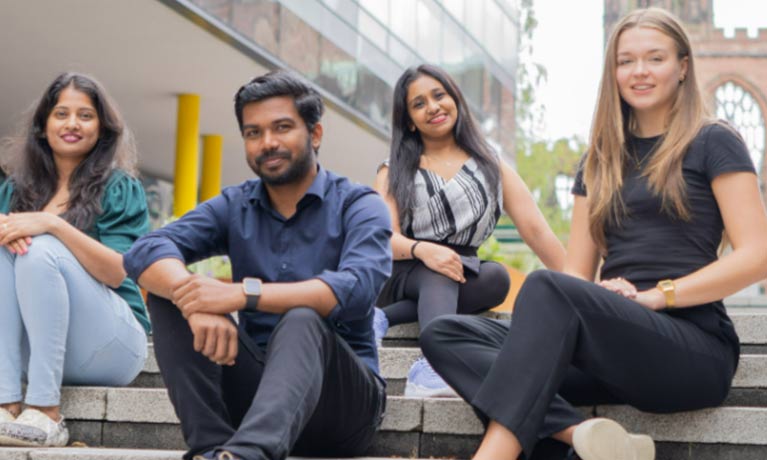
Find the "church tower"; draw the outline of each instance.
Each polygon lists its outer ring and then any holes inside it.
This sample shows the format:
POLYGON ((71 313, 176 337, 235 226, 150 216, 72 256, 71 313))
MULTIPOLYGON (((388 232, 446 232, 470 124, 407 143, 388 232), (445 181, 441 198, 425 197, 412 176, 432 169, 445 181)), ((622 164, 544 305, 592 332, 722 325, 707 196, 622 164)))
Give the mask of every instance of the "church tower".
POLYGON ((604 20, 605 40, 609 34, 613 26, 624 14, 638 8, 646 8, 652 6, 663 8, 671 12, 683 22, 692 38, 696 36, 703 36, 711 32, 713 25, 713 0, 605 0, 604 9, 604 20))

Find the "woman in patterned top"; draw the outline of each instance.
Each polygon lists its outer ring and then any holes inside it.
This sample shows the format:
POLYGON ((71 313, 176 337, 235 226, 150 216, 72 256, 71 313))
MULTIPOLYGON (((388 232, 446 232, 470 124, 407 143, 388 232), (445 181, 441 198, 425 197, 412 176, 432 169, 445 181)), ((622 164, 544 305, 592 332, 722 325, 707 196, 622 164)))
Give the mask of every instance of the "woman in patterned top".
POLYGON ((100 85, 85 75, 66 73, 57 77, 44 92, 12 157, 8 177, 0 185, 0 357, 0 445, 29 446, 64 446, 69 434, 60 411, 61 384, 117 386, 129 384, 142 370, 147 351, 148 319, 140 292, 133 282, 125 279, 121 253, 149 228, 147 207, 143 189, 134 175, 136 154, 120 116, 100 85), (26 394, 21 393, 23 380, 27 381, 26 394))
MULTIPOLYGON (((562 267, 565 255, 563 246, 548 226, 525 184, 513 169, 494 152, 482 136, 456 83, 444 70, 429 64, 407 70, 397 82, 394 93, 393 130, 390 159, 379 170, 375 185, 389 206, 394 232, 391 240, 394 262, 393 273, 377 303, 386 307, 376 310, 374 329, 379 344, 389 326, 418 320, 421 329, 438 316, 454 313, 468 314, 481 312, 500 304, 509 291, 509 274, 501 264, 477 259, 477 248, 492 234, 502 209, 512 218, 524 240, 549 268, 557 270, 562 267)), ((432 370, 427 361, 421 358, 409 370, 405 395, 411 396, 451 396, 455 393, 432 370)))

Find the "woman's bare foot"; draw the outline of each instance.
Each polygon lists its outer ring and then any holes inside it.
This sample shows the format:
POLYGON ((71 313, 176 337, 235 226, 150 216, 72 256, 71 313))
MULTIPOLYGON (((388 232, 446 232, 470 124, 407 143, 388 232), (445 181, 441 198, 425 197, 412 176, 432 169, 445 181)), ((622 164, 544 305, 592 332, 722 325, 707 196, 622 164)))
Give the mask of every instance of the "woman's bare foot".
POLYGON ((4 409, 10 413, 14 418, 19 416, 21 412, 22 406, 21 402, 15 402, 17 403, 0 404, 0 408, 4 409))

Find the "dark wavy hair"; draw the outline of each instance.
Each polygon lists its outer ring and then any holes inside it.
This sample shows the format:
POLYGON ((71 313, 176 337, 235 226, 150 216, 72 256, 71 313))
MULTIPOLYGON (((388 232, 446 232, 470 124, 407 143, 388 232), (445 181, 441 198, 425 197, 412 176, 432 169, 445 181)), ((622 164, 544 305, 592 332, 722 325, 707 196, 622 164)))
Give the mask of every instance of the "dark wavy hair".
POLYGON ((491 189, 492 194, 497 196, 497 185, 500 179, 500 170, 498 158, 480 131, 458 86, 449 74, 439 67, 426 64, 406 70, 396 83, 394 91, 392 127, 392 138, 389 163, 388 186, 389 192, 397 204, 400 221, 408 215, 413 205, 413 196, 414 176, 419 166, 424 147, 420 133, 409 129, 413 123, 407 111, 407 94, 410 84, 421 76, 427 76, 438 80, 456 103, 458 114, 453 133, 457 145, 476 160, 491 189))
POLYGON ((324 107, 322 99, 318 91, 307 81, 292 72, 283 70, 277 70, 254 78, 239 89, 234 96, 235 112, 241 134, 243 129, 243 109, 248 103, 257 102, 274 97, 285 96, 292 97, 296 108, 310 134, 323 115, 324 107))
POLYGON ((97 112, 100 128, 98 140, 91 151, 72 173, 69 179, 69 199, 67 209, 62 217, 78 229, 85 231, 90 230, 98 215, 102 213, 101 200, 106 184, 113 171, 119 169, 130 175, 135 176, 136 155, 132 140, 115 105, 110 99, 101 85, 92 77, 75 73, 63 73, 55 78, 36 105, 31 118, 24 127, 15 145, 9 169, 14 188, 14 193, 10 208, 12 212, 40 211, 53 198, 58 186, 59 174, 53 159, 53 152, 45 136, 48 117, 58 102, 59 96, 64 89, 71 87, 87 95, 97 112))

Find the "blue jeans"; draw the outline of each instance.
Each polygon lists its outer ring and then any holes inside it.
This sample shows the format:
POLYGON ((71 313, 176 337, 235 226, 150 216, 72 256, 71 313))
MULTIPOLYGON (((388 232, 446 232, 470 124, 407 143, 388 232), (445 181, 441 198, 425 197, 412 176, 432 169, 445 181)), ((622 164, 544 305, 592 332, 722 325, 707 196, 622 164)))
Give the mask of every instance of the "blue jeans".
POLYGON ((0 404, 22 401, 22 381, 27 380, 26 404, 45 407, 60 405, 61 384, 82 385, 117 386, 129 384, 142 370, 147 353, 147 340, 145 332, 134 316, 128 304, 112 290, 92 277, 63 243, 51 235, 35 236, 27 254, 19 256, 13 255, 5 247, 0 247, 0 404))

